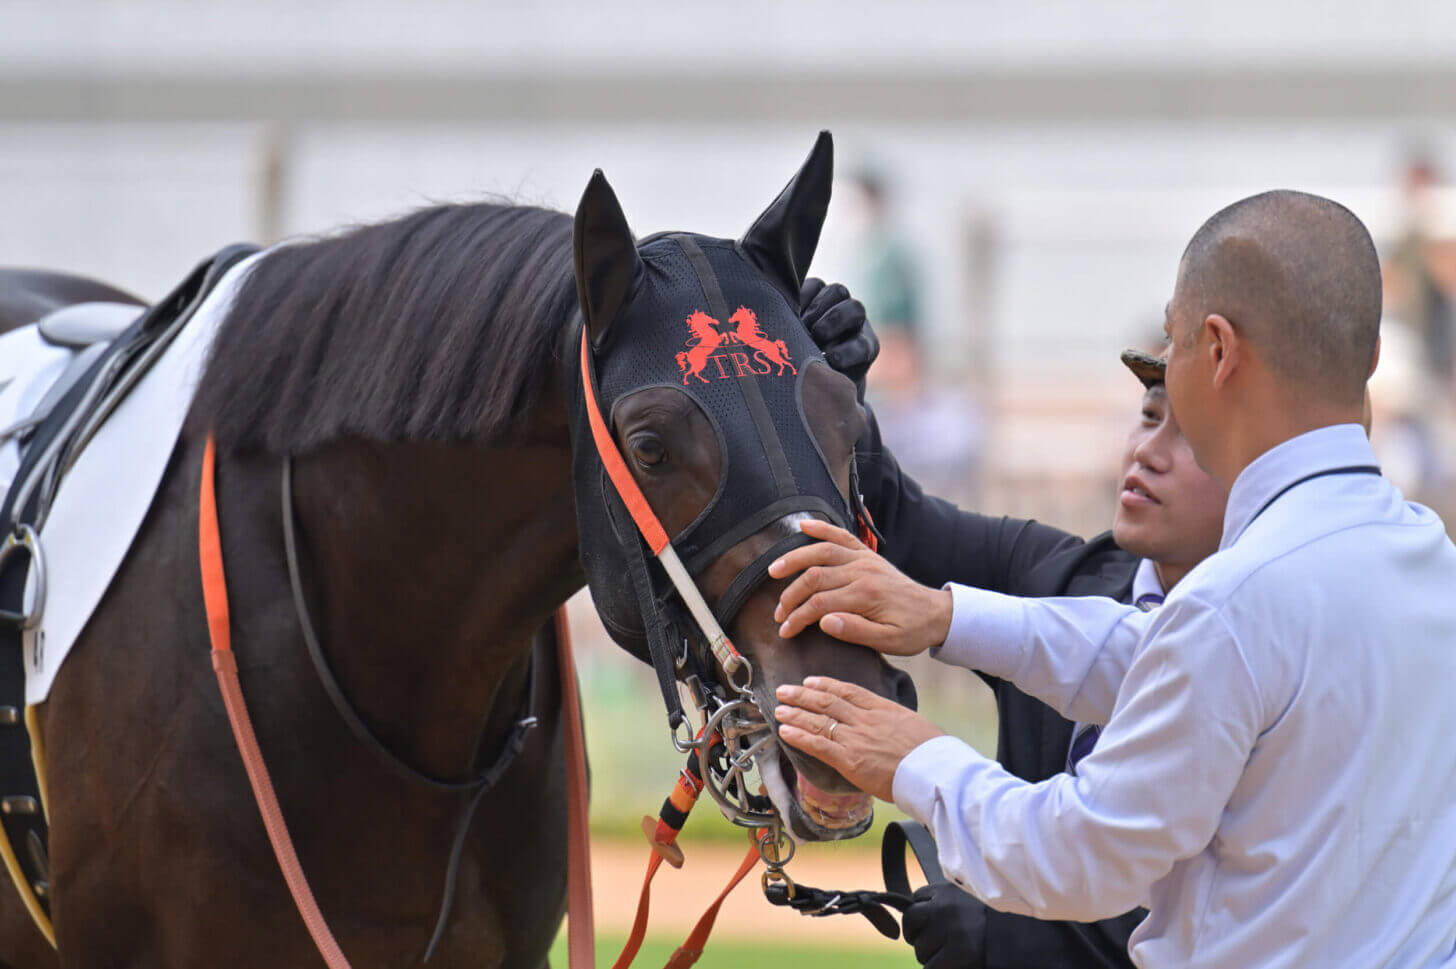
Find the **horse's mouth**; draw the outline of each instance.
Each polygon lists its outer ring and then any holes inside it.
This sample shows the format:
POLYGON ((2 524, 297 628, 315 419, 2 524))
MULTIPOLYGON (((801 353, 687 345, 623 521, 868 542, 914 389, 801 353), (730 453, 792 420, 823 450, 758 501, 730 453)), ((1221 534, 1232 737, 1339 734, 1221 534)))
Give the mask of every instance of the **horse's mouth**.
POLYGON ((868 794, 857 791, 846 794, 833 794, 816 787, 797 771, 780 743, 772 751, 759 758, 758 768, 768 794, 783 819, 790 834, 798 841, 828 841, 852 838, 865 832, 873 821, 873 798, 868 794))

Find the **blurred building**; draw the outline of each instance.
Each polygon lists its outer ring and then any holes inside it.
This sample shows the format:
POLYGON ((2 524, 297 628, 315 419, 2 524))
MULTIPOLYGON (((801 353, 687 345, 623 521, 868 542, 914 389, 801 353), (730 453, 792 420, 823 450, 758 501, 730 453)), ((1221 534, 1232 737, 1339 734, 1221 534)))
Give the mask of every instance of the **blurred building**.
MULTIPOLYGON (((643 0, 508 2, 336 0, 173 3, 169 0, 15 0, 0 6, 0 263, 70 267, 157 297, 204 253, 235 239, 269 240, 398 213, 425 202, 496 194, 570 209, 594 167, 608 171, 638 232, 684 227, 735 235, 781 186, 821 126, 834 129, 843 164, 870 157, 894 175, 899 226, 919 254, 919 312, 930 379, 950 383, 981 404, 986 506, 1092 529, 1105 525, 1112 461, 1137 395, 1114 355, 1161 312, 1183 243, 1206 215, 1237 197, 1277 185, 1319 191, 1348 203, 1388 240, 1400 232, 1400 193, 1392 175, 1413 130, 1441 157, 1456 158, 1456 4, 1330 0, 1174 5, 1125 0, 1010 3, 747 0, 714 8, 643 0)), ((852 237, 840 204, 833 208, 815 271, 830 277, 849 273, 852 237)))

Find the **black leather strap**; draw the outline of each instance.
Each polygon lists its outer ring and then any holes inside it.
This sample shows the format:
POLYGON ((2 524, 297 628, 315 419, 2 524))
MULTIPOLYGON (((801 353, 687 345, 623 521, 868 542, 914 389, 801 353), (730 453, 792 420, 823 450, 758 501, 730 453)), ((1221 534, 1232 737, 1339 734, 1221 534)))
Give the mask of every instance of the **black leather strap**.
POLYGON ((795 533, 780 540, 760 555, 737 575, 714 606, 714 614, 720 625, 726 628, 753 592, 768 578, 768 568, 776 560, 794 549, 815 543, 813 539, 802 533, 795 533))
POLYGON ((538 665, 533 656, 530 661, 528 684, 519 701, 513 728, 494 760, 473 777, 456 780, 435 777, 411 765, 387 747, 363 720, 345 695, 327 660, 316 634, 303 590, 298 557, 294 505, 292 495, 292 459, 285 457, 282 462, 281 496, 284 544, 293 599, 309 656, 319 680, 335 709, 359 742, 377 756, 388 768, 404 779, 445 792, 482 792, 489 789, 514 760, 524 743, 527 733, 537 724, 531 708, 538 665))
POLYGON ((686 720, 678 690, 674 651, 676 636, 671 637, 655 592, 660 587, 671 590, 665 579, 657 584, 652 580, 643 542, 629 513, 614 488, 606 487, 602 492, 607 511, 622 538, 621 545, 623 555, 627 562, 628 576, 641 615, 649 657, 655 673, 666 710, 670 729, 675 731, 686 720))
POLYGON ((839 914, 861 914, 886 937, 898 940, 901 930, 888 910, 892 908, 904 913, 912 900, 905 859, 905 846, 909 846, 929 883, 939 883, 947 881, 937 859, 937 848, 928 830, 915 821, 893 821, 886 827, 881 848, 882 871, 886 887, 884 892, 863 890, 841 891, 821 889, 801 884, 789 886, 781 882, 772 882, 765 887, 765 896, 770 903, 791 908, 815 917, 839 914))
MULTIPOLYGON (((22 629, 11 622, 0 622, 0 799, 0 827, 10 844, 25 880, 31 885, 36 901, 49 918, 48 828, 42 808, 41 792, 32 757, 30 738, 24 718, 26 673, 24 667, 22 629)), ((0 610, 22 612, 25 585, 31 563, 28 553, 21 552, 9 555, 0 566, 0 610)))
POLYGON ((888 909, 893 908, 902 912, 910 905, 910 898, 893 893, 860 890, 852 891, 838 891, 821 889, 796 883, 791 891, 784 883, 774 882, 765 887, 765 896, 771 904, 792 908, 805 915, 816 917, 845 914, 858 914, 863 916, 883 935, 891 939, 900 938, 900 927, 888 909))
POLYGON ((491 763, 470 779, 460 780, 437 778, 409 764, 379 739, 350 703, 329 664, 315 632, 303 590, 299 566, 292 484, 292 459, 287 457, 282 460, 281 507, 285 551, 293 599, 308 653, 316 675, 335 709, 357 740, 395 774, 409 781, 446 793, 470 793, 458 816, 445 871, 441 904, 434 929, 423 959, 428 962, 442 939, 453 908, 460 864, 469 830, 480 803, 517 758, 537 720, 532 713, 538 686, 537 679, 542 662, 535 652, 539 643, 533 643, 526 688, 519 701, 512 729, 491 763))
POLYGON ((881 849, 882 871, 887 891, 908 897, 911 893, 906 864, 905 847, 909 846, 928 882, 939 883, 947 881, 938 862, 938 852, 934 841, 928 830, 918 822, 906 820, 891 822, 885 829, 881 849))

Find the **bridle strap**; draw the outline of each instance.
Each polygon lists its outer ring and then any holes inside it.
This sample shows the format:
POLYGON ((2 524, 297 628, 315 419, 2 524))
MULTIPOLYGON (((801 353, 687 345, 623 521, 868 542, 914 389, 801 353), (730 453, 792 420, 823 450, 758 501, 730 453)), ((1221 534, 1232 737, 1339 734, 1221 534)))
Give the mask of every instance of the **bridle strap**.
POLYGON ((319 952, 329 969, 350 969, 349 963, 332 934, 315 899, 296 854, 250 720, 239 682, 236 660, 231 648, 229 612, 214 488, 215 442, 209 433, 204 450, 199 505, 199 554, 202 586, 213 663, 232 730, 273 850, 296 906, 319 952))
POLYGON ((627 467, 606 425, 596 398, 587 330, 583 327, 581 333, 581 370, 589 423, 597 451, 614 486, 654 556, 669 546, 669 538, 627 467))
POLYGON ((631 589, 637 603, 649 656, 666 710, 670 729, 676 731, 686 718, 679 693, 675 633, 654 594, 642 543, 631 534, 632 524, 621 520, 625 512, 623 504, 604 494, 604 503, 612 525, 625 538, 621 543, 631 589))
POLYGON ((715 608, 715 614, 721 622, 726 622, 739 611, 756 589, 769 578, 768 567, 780 557, 795 549, 814 543, 813 539, 801 532, 796 532, 776 542, 760 555, 737 575, 720 598, 715 608))
POLYGON ((725 633, 673 547, 666 532, 627 467, 605 422, 596 397, 588 333, 584 326, 581 332, 580 364, 586 409, 595 446, 611 481, 646 543, 663 568, 694 620, 702 631, 711 651, 726 675, 730 678, 747 664, 725 633))

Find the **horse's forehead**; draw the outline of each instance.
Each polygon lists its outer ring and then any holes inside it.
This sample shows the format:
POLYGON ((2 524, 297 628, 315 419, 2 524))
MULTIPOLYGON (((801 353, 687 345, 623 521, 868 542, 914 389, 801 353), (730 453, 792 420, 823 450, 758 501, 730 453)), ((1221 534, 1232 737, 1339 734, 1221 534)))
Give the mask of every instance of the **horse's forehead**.
POLYGON ((623 315, 624 329, 633 331, 631 340, 651 339, 655 330, 675 334, 691 331, 719 335, 738 332, 784 337, 790 329, 800 328, 796 301, 789 301, 768 275, 752 263, 734 241, 717 238, 676 234, 649 241, 640 249, 647 272, 623 315), (680 237, 691 240, 687 245, 679 244, 680 237))
POLYGON ((724 470, 719 493, 677 547, 688 556, 716 546, 714 539, 735 533, 744 522, 759 521, 774 512, 805 511, 845 524, 850 520, 848 502, 805 415, 801 398, 803 378, 811 365, 824 359, 798 318, 797 306, 730 241, 680 236, 656 240, 643 247, 644 269, 632 298, 612 326, 611 335, 595 359, 600 401, 608 412, 621 397, 650 386, 670 386, 685 393, 699 405, 719 438, 724 470))

